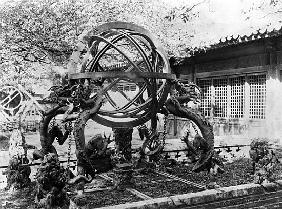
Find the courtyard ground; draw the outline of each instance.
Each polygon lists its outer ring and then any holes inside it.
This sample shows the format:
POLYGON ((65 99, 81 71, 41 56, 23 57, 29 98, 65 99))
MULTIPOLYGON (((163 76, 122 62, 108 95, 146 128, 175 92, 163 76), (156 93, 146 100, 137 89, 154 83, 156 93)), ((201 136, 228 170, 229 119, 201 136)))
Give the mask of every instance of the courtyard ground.
MULTIPOLYGON (((104 131, 107 136, 112 135, 112 130, 110 128, 93 123, 95 122, 91 122, 86 125, 85 131, 86 141, 96 134, 99 133, 104 134, 104 131)), ((235 159, 243 157, 249 157, 249 147, 243 147, 239 149, 241 150, 235 151, 237 147, 232 148, 233 152, 227 152, 226 149, 220 149, 223 151, 219 154, 223 157, 228 161, 232 161, 235 159)), ((179 139, 173 138, 168 138, 166 142, 165 150, 177 150, 185 148, 185 144, 179 139)), ((34 132, 24 133, 26 140, 27 144, 33 145, 39 149, 41 148, 40 141, 40 137, 38 132, 32 133, 34 132)), ((67 150, 68 152, 68 142, 61 146, 55 141, 54 144, 57 150, 59 157, 61 161, 66 161, 68 155, 67 150)), ((233 145, 246 144, 251 143, 245 139, 238 138, 230 136, 229 142, 224 144, 233 145)), ((139 138, 138 133, 136 127, 133 133, 132 148, 137 148, 141 146, 143 142, 139 138)), ((4 166, 8 165, 9 159, 8 151, 2 150, 0 153, 0 166, 4 166)), ((5 169, 0 167, 0 189, 5 187, 6 183, 6 177, 1 172, 5 169)), ((71 159, 76 159, 75 152, 75 144, 74 139, 71 144, 71 159)), ((34 150, 28 150, 28 157, 31 163, 32 161, 32 154, 34 150)), ((186 158, 185 153, 179 153, 181 156, 176 160, 181 161, 186 158)), ((215 141, 215 146, 219 146, 222 145, 222 141, 220 138, 215 141)), ((33 178, 36 172, 36 166, 32 166, 32 173, 31 177, 33 178)), ((171 158, 175 158, 175 153, 171 153, 171 158)), ((74 168, 75 163, 71 163, 72 167, 74 168)), ((38 163, 41 161, 33 161, 33 163, 38 163)), ((111 143, 110 146, 114 146, 114 143, 111 143)))

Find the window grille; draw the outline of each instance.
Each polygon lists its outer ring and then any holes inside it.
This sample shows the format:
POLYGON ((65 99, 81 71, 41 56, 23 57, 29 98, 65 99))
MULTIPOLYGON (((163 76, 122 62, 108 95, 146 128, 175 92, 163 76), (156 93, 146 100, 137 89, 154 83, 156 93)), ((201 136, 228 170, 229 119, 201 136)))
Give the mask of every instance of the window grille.
POLYGON ((208 79, 204 80, 198 80, 197 85, 201 88, 202 92, 201 97, 201 105, 200 109, 202 113, 206 116, 212 116, 210 115, 211 111, 211 91, 212 81, 211 79, 208 79))
POLYGON ((266 100, 266 75, 251 75, 250 77, 249 75, 250 93, 250 118, 259 119, 263 119, 265 118, 266 100))
POLYGON ((245 93, 245 87, 244 89, 245 83, 245 77, 243 76, 239 76, 241 77, 234 77, 230 78, 231 93, 230 106, 230 117, 233 118, 243 118, 244 114, 245 93))
POLYGON ((130 91, 136 91, 137 88, 135 84, 131 84, 133 85, 130 85, 130 91))
POLYGON ((261 74, 259 75, 250 75, 233 77, 225 78, 213 78, 198 79, 197 82, 198 86, 202 89, 201 101, 201 105, 200 109, 205 116, 211 116, 211 109, 214 114, 213 116, 222 118, 226 117, 235 118, 242 118, 245 116, 249 115, 250 118, 255 119, 265 119, 266 103, 266 74, 261 74), (246 98, 249 100, 248 108, 245 107, 246 98), (245 88, 246 82, 248 83, 249 89, 247 92, 245 88), (249 110, 249 114, 245 114, 245 110, 249 110))
POLYGON ((123 87, 124 89, 123 85, 117 85, 117 89, 120 91, 123 91, 123 87))
POLYGON ((123 87, 123 91, 130 91, 130 86, 128 85, 124 85, 123 87))
POLYGON ((227 117, 227 91, 228 79, 226 78, 222 78, 224 79, 214 79, 213 82, 214 87, 215 91, 215 103, 213 113, 214 111, 214 117, 227 117))

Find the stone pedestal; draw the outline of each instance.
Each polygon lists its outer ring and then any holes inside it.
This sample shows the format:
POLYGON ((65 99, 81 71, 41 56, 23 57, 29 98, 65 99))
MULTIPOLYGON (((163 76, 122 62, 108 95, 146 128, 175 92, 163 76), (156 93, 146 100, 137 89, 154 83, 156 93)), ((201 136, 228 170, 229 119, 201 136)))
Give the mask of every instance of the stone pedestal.
POLYGON ((131 161, 132 159, 132 155, 131 144, 132 138, 133 128, 114 128, 113 130, 114 134, 114 138, 116 145, 116 155, 114 161, 115 165, 114 166, 114 170, 115 178, 114 176, 115 187, 118 189, 124 189, 124 188, 132 186, 132 180, 133 166, 131 161))
POLYGON ((128 187, 132 187, 133 183, 132 175, 133 173, 132 164, 130 163, 122 163, 120 164, 116 164, 116 166, 114 170, 114 184, 116 189, 120 189, 122 190, 128 187))
POLYGON ((132 138, 133 128, 114 128, 113 130, 114 134, 114 138, 116 146, 116 151, 117 153, 122 155, 123 156, 125 161, 130 162, 132 158, 132 153, 131 146, 132 138))

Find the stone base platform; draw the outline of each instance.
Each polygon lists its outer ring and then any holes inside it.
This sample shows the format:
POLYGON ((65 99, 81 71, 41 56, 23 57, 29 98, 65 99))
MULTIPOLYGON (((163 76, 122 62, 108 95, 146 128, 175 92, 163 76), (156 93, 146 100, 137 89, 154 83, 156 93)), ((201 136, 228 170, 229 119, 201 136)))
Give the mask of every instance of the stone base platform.
POLYGON ((218 189, 214 189, 206 190, 201 192, 171 196, 160 198, 152 199, 136 202, 104 207, 99 209, 151 209, 162 208, 169 209, 167 208, 188 209, 197 209, 201 208, 205 209, 226 208, 245 208, 282 208, 282 179, 274 183, 269 183, 261 185, 257 184, 247 184, 235 186, 227 187, 223 187, 218 189))

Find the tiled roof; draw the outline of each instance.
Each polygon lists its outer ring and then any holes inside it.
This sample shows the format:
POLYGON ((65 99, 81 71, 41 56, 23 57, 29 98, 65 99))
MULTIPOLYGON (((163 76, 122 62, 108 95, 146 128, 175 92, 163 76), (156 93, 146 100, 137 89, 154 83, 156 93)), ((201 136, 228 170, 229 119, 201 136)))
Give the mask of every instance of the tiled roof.
POLYGON ((282 35, 282 26, 280 29, 276 29, 274 28, 273 30, 269 31, 266 29, 263 33, 260 29, 255 32, 257 33, 253 33, 249 35, 244 35, 242 36, 238 35, 237 37, 231 36, 227 36, 219 40, 219 43, 214 44, 207 47, 199 48, 195 48, 189 52, 190 56, 191 56, 204 53, 211 50, 225 47, 239 44, 257 40, 269 37, 274 37, 282 35))

